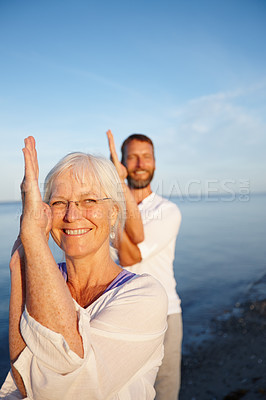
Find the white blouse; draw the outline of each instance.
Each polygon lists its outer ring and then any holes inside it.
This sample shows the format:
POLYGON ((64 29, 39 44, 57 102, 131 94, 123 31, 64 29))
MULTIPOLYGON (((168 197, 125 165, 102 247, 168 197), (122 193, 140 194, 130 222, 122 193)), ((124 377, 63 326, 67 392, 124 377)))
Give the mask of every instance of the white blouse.
MULTIPOLYGON (((80 357, 70 349, 63 336, 43 326, 30 316, 26 308, 23 313, 20 325, 22 335, 26 345, 14 365, 22 377, 27 393, 27 399, 34 400, 110 400, 152 400, 156 396, 153 386, 163 355, 163 340, 166 327, 167 305, 167 296, 160 283, 149 275, 136 275, 124 284, 105 293, 93 303, 85 309, 81 307, 74 301, 78 317, 79 331, 83 341, 84 357, 80 357)), ((0 391, 0 399, 14 400, 22 398, 15 384, 10 371, 0 391)))

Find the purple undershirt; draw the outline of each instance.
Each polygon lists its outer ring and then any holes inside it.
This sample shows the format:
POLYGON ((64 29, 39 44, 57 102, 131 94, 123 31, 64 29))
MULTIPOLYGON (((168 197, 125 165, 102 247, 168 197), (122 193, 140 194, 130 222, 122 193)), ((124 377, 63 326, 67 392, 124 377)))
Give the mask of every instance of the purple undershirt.
MULTIPOLYGON (((114 288, 122 285, 134 276, 135 274, 124 269, 122 269, 122 270, 118 275, 111 283, 106 289, 103 293, 105 293, 110 290, 114 288)), ((67 280, 67 272, 66 263, 64 262, 60 263, 58 263, 58 265, 59 269, 63 276, 66 282, 67 280)))

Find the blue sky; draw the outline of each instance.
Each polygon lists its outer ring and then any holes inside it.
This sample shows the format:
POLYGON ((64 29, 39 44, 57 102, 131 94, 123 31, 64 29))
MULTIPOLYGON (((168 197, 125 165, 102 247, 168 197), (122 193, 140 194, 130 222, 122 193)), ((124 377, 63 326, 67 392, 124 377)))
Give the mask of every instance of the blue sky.
POLYGON ((23 173, 22 149, 24 136, 32 135, 36 138, 41 171, 40 178, 41 183, 52 166, 65 154, 72 151, 82 151, 109 156, 105 133, 109 128, 113 131, 118 149, 125 138, 133 132, 143 133, 151 137, 155 143, 157 168, 153 188, 166 195, 173 194, 186 195, 194 193, 227 192, 246 190, 254 192, 266 191, 266 60, 266 0, 174 0, 133 1, 49 0, 44 1, 18 0, 0 0, 0 121, 1 143, 0 155, 1 183, 0 201, 19 199, 19 186, 23 173))

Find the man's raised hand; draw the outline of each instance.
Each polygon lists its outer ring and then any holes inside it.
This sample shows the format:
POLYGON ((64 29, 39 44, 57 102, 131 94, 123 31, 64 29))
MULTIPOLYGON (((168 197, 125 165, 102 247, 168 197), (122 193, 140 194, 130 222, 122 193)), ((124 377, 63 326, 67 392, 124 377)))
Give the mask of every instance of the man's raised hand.
POLYGON ((128 175, 126 167, 120 162, 118 157, 117 154, 114 141, 113 135, 110 129, 106 132, 107 136, 109 145, 110 153, 110 157, 112 161, 115 166, 119 176, 121 180, 122 180, 126 179, 127 175, 128 175))

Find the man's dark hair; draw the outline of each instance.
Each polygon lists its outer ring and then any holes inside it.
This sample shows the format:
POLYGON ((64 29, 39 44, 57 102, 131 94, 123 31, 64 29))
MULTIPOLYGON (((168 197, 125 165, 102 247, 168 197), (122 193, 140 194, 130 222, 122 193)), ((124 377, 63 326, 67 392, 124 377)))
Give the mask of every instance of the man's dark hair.
POLYGON ((121 147, 121 151, 122 155, 121 162, 124 166, 125 164, 125 155, 127 146, 131 141, 136 140, 143 142, 147 142, 147 143, 151 144, 153 151, 153 156, 154 154, 154 146, 152 141, 150 138, 143 134, 139 134, 135 133, 135 134, 130 135, 123 143, 121 147))

